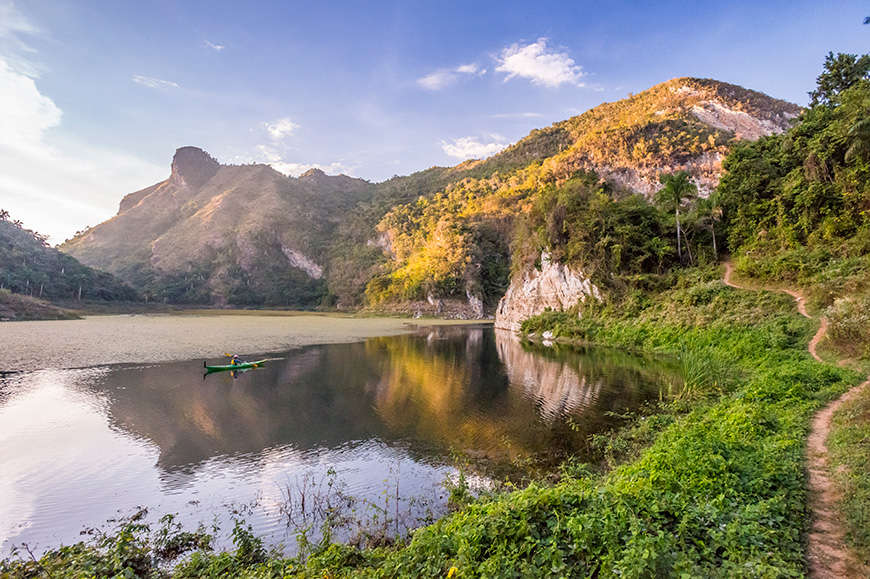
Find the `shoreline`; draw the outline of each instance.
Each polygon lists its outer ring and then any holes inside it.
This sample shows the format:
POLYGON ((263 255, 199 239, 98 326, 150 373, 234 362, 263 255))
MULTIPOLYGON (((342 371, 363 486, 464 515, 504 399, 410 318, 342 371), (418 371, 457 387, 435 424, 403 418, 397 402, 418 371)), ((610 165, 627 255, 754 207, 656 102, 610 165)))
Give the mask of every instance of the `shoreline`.
POLYGON ((227 311, 162 314, 87 316, 79 320, 26 321, 0 323, 0 372, 10 372, 76 368, 125 363, 151 363, 223 358, 225 352, 247 355, 276 353, 310 345, 355 342, 370 338, 405 334, 424 326, 492 323, 486 320, 458 320, 395 318, 361 318, 342 315, 278 312, 227 311))

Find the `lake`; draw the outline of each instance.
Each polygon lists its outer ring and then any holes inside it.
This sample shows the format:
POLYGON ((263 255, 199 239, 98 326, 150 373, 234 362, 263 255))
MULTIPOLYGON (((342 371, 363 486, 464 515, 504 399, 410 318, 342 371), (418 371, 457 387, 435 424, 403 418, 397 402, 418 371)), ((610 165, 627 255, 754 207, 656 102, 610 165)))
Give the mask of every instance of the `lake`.
POLYGON ((471 482, 478 485, 521 469, 550 469, 570 454, 586 459, 588 435, 615 427, 621 413, 658 398, 680 380, 667 364, 614 351, 525 344, 515 336, 483 325, 422 327, 414 333, 353 343, 309 346, 269 357, 266 367, 243 372, 203 375, 203 361, 112 365, 79 369, 29 371, 0 375, 0 536, 4 557, 14 545, 28 543, 36 552, 81 540, 86 529, 112 529, 111 521, 148 507, 147 521, 154 524, 163 514, 174 514, 187 528, 219 526, 225 534, 241 518, 271 544, 294 548, 296 532, 308 525, 317 526, 325 506, 350 505, 389 535, 444 513, 447 494, 442 483, 460 467, 472 474, 471 482))

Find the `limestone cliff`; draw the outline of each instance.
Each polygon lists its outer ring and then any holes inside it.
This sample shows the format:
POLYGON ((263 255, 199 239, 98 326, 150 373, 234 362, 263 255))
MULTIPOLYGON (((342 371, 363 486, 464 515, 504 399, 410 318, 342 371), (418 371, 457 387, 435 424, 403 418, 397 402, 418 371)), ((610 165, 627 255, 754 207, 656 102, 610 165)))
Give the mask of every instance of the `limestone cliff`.
POLYGON ((563 265, 551 262, 546 252, 541 259, 541 270, 533 267, 528 268, 520 275, 514 277, 510 286, 503 298, 499 301, 495 318, 495 327, 512 331, 519 331, 522 321, 528 318, 539 314, 548 308, 555 310, 565 310, 590 297, 601 298, 600 292, 597 287, 579 271, 563 265))

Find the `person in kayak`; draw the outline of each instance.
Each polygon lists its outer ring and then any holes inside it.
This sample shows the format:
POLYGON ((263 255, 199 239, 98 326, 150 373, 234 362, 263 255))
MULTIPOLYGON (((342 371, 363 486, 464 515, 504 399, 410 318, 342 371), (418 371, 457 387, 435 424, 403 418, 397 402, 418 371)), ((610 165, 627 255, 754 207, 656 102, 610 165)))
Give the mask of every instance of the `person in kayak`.
POLYGON ((240 359, 241 358, 237 355, 233 355, 231 362, 231 365, 236 365, 245 364, 246 362, 240 359))

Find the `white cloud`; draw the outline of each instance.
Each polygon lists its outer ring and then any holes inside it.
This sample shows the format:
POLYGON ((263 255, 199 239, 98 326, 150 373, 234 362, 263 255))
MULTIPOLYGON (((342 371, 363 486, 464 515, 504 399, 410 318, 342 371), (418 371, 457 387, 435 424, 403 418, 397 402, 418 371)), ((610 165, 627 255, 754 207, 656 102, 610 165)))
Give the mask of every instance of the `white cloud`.
POLYGON ((285 161, 283 155, 271 145, 260 145, 256 147, 256 154, 249 156, 240 156, 233 159, 232 162, 240 164, 253 163, 262 163, 270 166, 277 171, 289 176, 296 177, 311 169, 319 169, 328 174, 332 175, 343 174, 353 176, 353 168, 338 162, 325 165, 314 163, 309 164, 285 161))
POLYGON ((291 163, 279 161, 280 162, 269 163, 272 168, 286 175, 296 177, 312 169, 319 169, 328 174, 333 175, 344 174, 349 175, 352 170, 340 163, 332 163, 328 165, 295 163, 291 163))
POLYGON ((505 118, 509 119, 516 118, 542 118, 546 116, 542 113, 532 112, 521 112, 519 113, 504 113, 489 115, 488 118, 497 119, 505 118))
POLYGON ((440 145, 444 151, 448 156, 461 159, 484 158, 499 152, 508 145, 503 137, 496 135, 491 135, 490 138, 494 142, 486 143, 480 142, 477 137, 465 137, 454 140, 451 142, 441 141, 440 145))
POLYGON ((263 123, 263 127, 267 130, 273 141, 280 141, 291 134, 300 127, 299 125, 288 118, 283 118, 271 123, 263 123))
POLYGON ((15 8, 13 3, 0 0, 0 109, 3 113, 0 117, 0 206, 29 228, 51 237, 52 242, 59 242, 88 225, 93 225, 115 214, 121 196, 159 181, 168 175, 168 166, 158 167, 127 154, 94 146, 66 133, 62 124, 64 113, 50 96, 42 93, 37 84, 41 64, 34 58, 36 54, 19 36, 43 34, 15 8))
POLYGON ((469 64, 450 69, 440 69, 424 77, 417 80, 417 84, 426 90, 435 91, 442 90, 456 83, 464 75, 476 75, 480 76, 486 73, 486 69, 480 69, 477 64, 469 64))
POLYGON ((204 43, 206 47, 217 52, 221 51, 225 49, 225 46, 221 45, 214 44, 208 40, 204 40, 204 43))
POLYGON ((34 36, 39 36, 43 34, 41 30, 28 21, 24 15, 17 10, 13 2, 6 0, 0 0, 0 54, 11 68, 22 74, 35 78, 39 76, 39 69, 23 55, 31 54, 35 51, 21 39, 21 35, 34 36))
POLYGON ((60 124, 62 112, 51 99, 41 94, 32 78, 15 72, 4 59, 0 59, 0 110, 4 111, 0 118, 0 132, 4 143, 26 148, 32 148, 39 145, 43 132, 60 124))
POLYGON ((496 71, 507 73, 506 80, 516 77, 520 77, 530 79, 532 83, 550 87, 557 87, 563 84, 572 84, 578 86, 584 86, 580 79, 584 74, 581 66, 577 65, 566 53, 550 51, 547 46, 547 40, 543 38, 534 43, 523 46, 516 44, 504 49, 501 53, 496 71))
POLYGON ((174 82, 149 77, 145 77, 140 75, 135 75, 132 81, 147 87, 157 89, 178 88, 178 84, 174 82))

